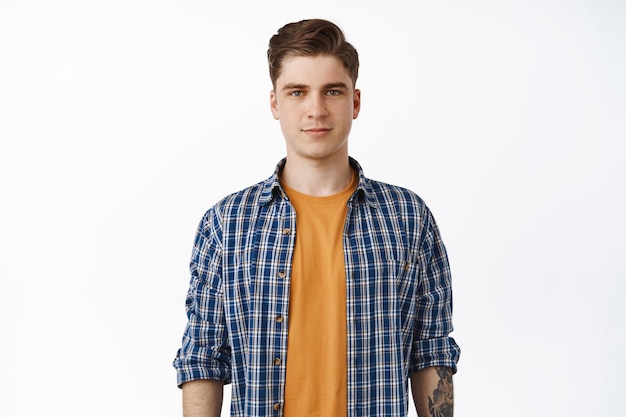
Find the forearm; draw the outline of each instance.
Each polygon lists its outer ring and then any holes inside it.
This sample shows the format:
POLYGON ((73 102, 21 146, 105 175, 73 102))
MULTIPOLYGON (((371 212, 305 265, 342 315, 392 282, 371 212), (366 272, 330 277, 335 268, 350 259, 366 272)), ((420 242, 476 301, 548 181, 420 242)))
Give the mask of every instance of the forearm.
POLYGON ((220 417, 223 395, 223 381, 211 380, 194 380, 183 384, 182 388, 183 406, 183 413, 184 417, 220 417))
POLYGON ((419 417, 452 417, 454 404, 452 373, 452 369, 445 367, 429 367, 414 373, 411 377, 411 388, 414 402, 419 417))

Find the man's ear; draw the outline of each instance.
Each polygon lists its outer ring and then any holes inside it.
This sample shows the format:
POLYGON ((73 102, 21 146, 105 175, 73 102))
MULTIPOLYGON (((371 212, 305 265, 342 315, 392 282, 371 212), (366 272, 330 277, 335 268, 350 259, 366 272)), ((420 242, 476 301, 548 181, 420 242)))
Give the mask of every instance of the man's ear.
POLYGON ((354 91, 353 104, 353 119, 357 118, 360 112, 361 102, 361 93, 359 89, 355 89, 354 91))
POLYGON ((275 91, 276 90, 271 90, 270 95, 270 106, 272 114, 275 120, 279 120, 279 116, 277 98, 275 91))

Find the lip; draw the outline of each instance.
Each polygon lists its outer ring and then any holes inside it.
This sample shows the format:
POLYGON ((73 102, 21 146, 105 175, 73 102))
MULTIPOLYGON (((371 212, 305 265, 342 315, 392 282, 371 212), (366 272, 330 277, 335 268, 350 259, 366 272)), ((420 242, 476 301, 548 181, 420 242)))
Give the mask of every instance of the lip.
POLYGON ((333 129, 331 128, 321 128, 315 127, 317 128, 302 129, 303 132, 310 136, 315 137, 320 137, 325 135, 333 129))

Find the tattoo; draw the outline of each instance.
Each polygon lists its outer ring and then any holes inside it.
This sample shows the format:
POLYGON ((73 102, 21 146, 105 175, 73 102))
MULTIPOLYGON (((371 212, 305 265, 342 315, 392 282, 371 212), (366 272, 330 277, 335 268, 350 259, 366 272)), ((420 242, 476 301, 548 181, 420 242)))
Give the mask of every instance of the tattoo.
POLYGON ((439 377, 438 387, 433 392, 432 397, 428 397, 429 410, 432 417, 453 417, 453 412, 454 400, 453 395, 452 372, 450 368, 442 367, 436 367, 436 370, 439 377))

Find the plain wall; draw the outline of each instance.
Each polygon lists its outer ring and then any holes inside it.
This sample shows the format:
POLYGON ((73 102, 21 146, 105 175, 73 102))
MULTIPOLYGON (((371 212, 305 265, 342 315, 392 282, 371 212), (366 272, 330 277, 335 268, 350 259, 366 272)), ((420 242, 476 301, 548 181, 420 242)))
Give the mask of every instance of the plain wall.
POLYGON ((49 415, 78 416, 180 416, 180 394, 171 365, 185 326, 184 301, 189 279, 187 268, 195 229, 204 211, 223 196, 268 177, 285 152, 281 132, 269 109, 270 84, 265 57, 268 39, 283 23, 318 16, 338 23, 361 54, 362 111, 351 134, 351 152, 371 178, 406 186, 421 195, 435 214, 449 252, 454 277, 455 337, 463 351, 455 379, 456 411, 458 416, 614 416, 622 413, 620 380, 626 370, 624 279, 626 107, 626 3, 618 1, 403 1, 234 2, 146 0, 72 1, 0 1, 0 358, 0 415, 10 417, 49 415))

